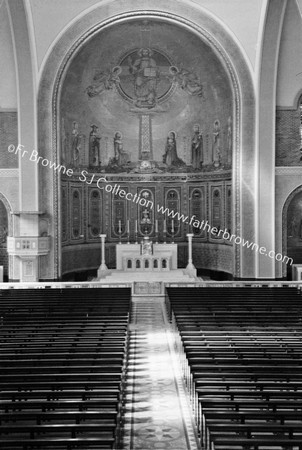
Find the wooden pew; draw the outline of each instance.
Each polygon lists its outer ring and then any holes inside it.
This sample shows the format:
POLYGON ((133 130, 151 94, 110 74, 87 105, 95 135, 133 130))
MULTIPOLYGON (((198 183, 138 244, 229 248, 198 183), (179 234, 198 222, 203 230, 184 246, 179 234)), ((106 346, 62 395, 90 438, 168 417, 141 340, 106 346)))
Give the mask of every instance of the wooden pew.
POLYGON ((0 374, 0 445, 4 448, 34 449, 61 448, 114 448, 120 440, 121 415, 124 399, 123 388, 127 369, 128 329, 130 302, 130 289, 90 289, 79 289, 45 291, 27 290, 20 292, 0 292, 0 313, 1 317, 0 342, 3 350, 0 357, 0 363, 3 369, 0 374))

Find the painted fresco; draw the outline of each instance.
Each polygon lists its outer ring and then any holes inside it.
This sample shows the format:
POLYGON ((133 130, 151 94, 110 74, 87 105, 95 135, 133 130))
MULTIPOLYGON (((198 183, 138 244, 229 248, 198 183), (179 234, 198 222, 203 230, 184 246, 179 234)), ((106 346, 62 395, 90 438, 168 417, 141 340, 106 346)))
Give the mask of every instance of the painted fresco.
POLYGON ((215 53, 207 45, 191 32, 172 24, 159 21, 132 21, 113 26, 99 33, 81 48, 70 64, 62 86, 60 108, 61 163, 77 169, 86 168, 94 172, 121 173, 209 172, 230 169, 232 164, 233 120, 232 90, 225 69, 215 53))

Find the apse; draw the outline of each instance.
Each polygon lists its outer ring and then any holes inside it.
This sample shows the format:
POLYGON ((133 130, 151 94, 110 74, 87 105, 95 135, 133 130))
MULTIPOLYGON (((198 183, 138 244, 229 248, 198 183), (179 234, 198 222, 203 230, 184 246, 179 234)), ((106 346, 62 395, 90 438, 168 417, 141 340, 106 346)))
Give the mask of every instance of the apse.
POLYGON ((72 177, 61 173, 60 187, 61 215, 62 274, 97 268, 100 262, 100 233, 106 233, 106 258, 110 267, 116 268, 115 245, 119 242, 135 241, 147 236, 152 240, 162 242, 172 240, 178 243, 178 266, 184 267, 187 257, 186 232, 194 233, 193 257, 197 268, 207 268, 233 273, 234 258, 232 245, 219 235, 214 235, 200 225, 204 221, 219 229, 232 231, 232 162, 234 127, 234 95, 227 69, 213 46, 187 28, 168 21, 149 18, 128 20, 104 28, 80 46, 70 62, 62 81, 59 107, 58 130, 61 164, 73 170, 72 177), (118 185, 118 191, 104 189, 106 184, 118 185), (117 193, 125 190, 124 199, 117 193), (167 215, 167 208, 175 215, 167 215))

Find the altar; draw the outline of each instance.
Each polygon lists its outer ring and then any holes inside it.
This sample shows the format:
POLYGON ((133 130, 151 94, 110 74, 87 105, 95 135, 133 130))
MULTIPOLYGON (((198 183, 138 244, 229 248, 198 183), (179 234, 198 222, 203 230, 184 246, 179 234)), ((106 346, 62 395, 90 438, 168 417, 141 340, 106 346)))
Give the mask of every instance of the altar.
POLYGON ((177 244, 171 243, 153 243, 147 236, 140 243, 118 244, 116 246, 116 269, 123 271, 168 271, 177 269, 177 244))

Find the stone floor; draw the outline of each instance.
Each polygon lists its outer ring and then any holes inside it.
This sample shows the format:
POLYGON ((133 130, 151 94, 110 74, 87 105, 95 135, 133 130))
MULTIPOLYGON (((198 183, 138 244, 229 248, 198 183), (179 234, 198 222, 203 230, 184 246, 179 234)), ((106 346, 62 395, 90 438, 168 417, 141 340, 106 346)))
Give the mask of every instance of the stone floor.
POLYGON ((177 356, 174 350, 172 336, 165 312, 164 299, 157 297, 137 297, 133 299, 130 332, 130 349, 128 375, 126 390, 125 432, 123 446, 124 450, 146 450, 153 449, 162 450, 166 449, 181 450, 200 450, 188 398, 184 385, 177 356))

